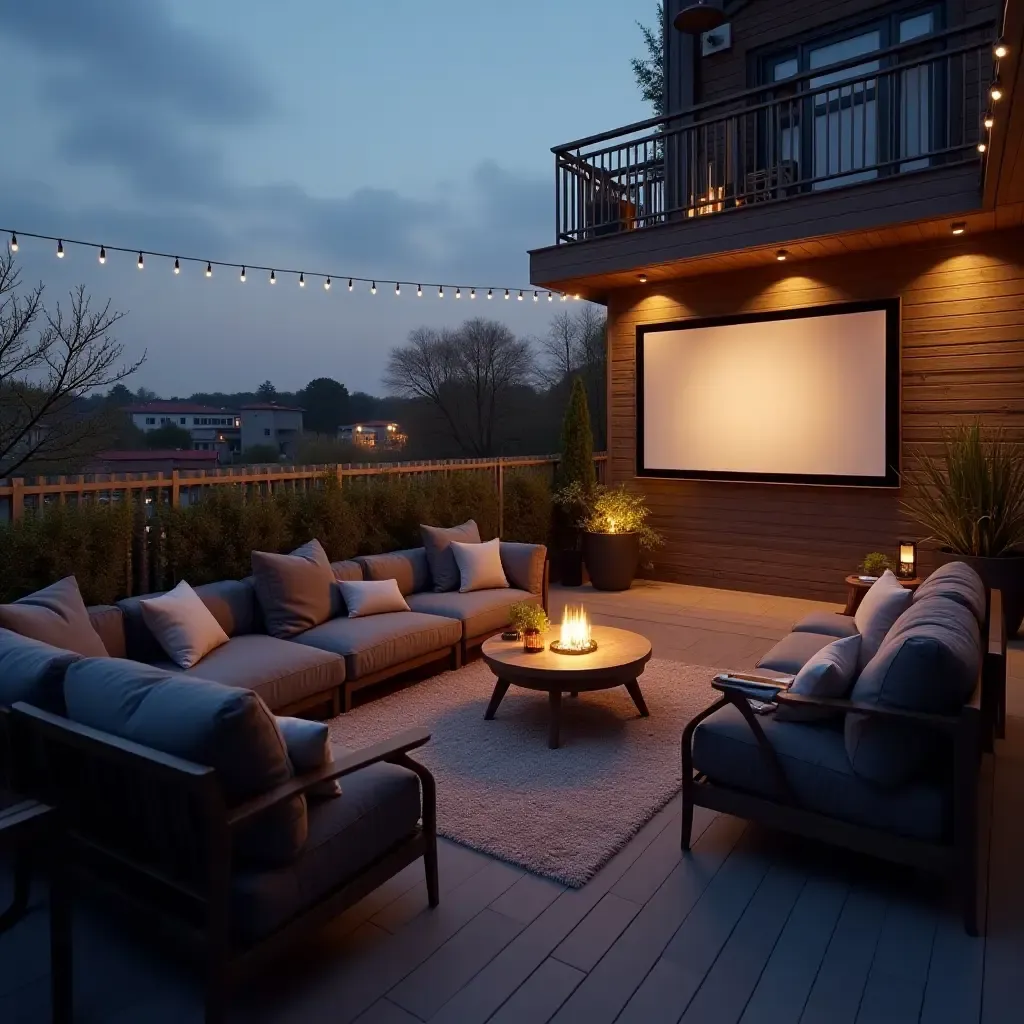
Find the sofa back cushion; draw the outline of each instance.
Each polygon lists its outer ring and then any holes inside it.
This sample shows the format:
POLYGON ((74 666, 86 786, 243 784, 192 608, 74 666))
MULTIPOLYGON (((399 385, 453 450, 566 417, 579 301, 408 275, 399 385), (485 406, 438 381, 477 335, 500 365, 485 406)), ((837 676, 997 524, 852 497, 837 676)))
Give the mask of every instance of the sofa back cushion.
POLYGON ((867 592, 858 608, 854 618, 857 629, 861 636, 859 668, 863 668, 875 655, 893 624, 911 604, 912 595, 910 591, 902 587, 891 570, 886 570, 867 592))
POLYGON ((213 650, 229 642, 229 637, 203 602, 187 582, 182 579, 173 590, 162 596, 141 601, 143 619, 171 661, 183 670, 191 669, 213 650))
MULTIPOLYGON (((980 671, 983 654, 979 624, 970 609, 948 598, 936 597, 915 604, 900 617, 873 658, 863 669, 851 693, 851 700, 915 711, 940 714, 956 714, 971 697, 980 671)), ((855 771, 865 779, 886 786, 902 786, 927 771, 935 746, 935 732, 853 714, 847 716, 845 727, 847 753, 855 771)))
POLYGON ((465 543, 480 543, 481 537, 476 522, 472 519, 459 526, 448 528, 443 528, 421 525, 420 529, 435 593, 457 590, 460 585, 460 574, 453 554, 449 546, 453 540, 465 543))
POLYGON ((505 574, 512 587, 539 595, 543 592, 544 573, 547 556, 547 549, 545 545, 501 541, 500 546, 500 555, 505 574))
POLYGON ((115 605, 102 605, 88 607, 89 619, 102 641, 109 657, 126 657, 126 642, 124 616, 122 610, 115 605))
POLYGON ((68 667, 82 657, 77 653, 57 648, 6 629, 0 629, 0 706, 9 707, 20 700, 55 714, 65 715, 63 689, 64 677, 68 667))
POLYGON ((69 576, 43 589, 7 605, 0 605, 0 626, 27 637, 64 650, 72 651, 84 657, 106 657, 108 652, 90 620, 75 577, 69 576))
POLYGON ((369 556, 361 556, 355 560, 361 567, 364 579, 371 581, 396 580, 403 596, 428 590, 431 585, 431 579, 426 550, 422 547, 369 556))
POLYGON ((363 570, 362 566, 356 559, 351 560, 345 560, 331 563, 331 567, 336 581, 359 581, 364 579, 363 570))
MULTIPOLYGON (((837 639, 812 655, 797 674, 790 688, 790 692, 803 696, 839 699, 847 698, 852 690, 857 674, 861 638, 858 633, 849 637, 837 639)), ((780 704, 775 712, 778 721, 810 721, 841 717, 841 713, 821 708, 787 706, 780 704)))
MULTIPOLYGON (((294 776, 286 746, 273 716, 259 697, 250 691, 168 672, 127 660, 87 659, 73 663, 64 679, 64 693, 68 717, 77 722, 154 749, 216 770, 228 808, 239 804, 288 781, 294 776)), ((271 868, 292 862, 304 845, 308 826, 304 797, 296 797, 265 812, 235 834, 235 852, 240 860, 255 867, 271 868)))
POLYGON ((936 597, 944 597, 963 605, 973 613, 979 624, 984 624, 986 618, 987 600, 985 587, 981 578, 975 570, 964 562, 950 562, 936 569, 921 585, 913 595, 913 603, 918 604, 936 597))
POLYGON ((324 623, 340 610, 340 601, 331 564, 319 541, 314 539, 288 555, 255 551, 251 554, 254 584, 267 631, 272 636, 285 640, 324 623))

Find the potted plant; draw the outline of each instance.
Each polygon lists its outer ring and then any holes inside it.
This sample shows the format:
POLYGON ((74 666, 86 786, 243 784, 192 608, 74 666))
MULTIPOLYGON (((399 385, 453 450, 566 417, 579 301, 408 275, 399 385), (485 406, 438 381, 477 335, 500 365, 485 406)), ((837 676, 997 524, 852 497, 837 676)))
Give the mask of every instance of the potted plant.
POLYGON ((893 569, 893 565, 891 559, 883 553, 877 552, 873 552, 866 555, 861 565, 861 571, 864 576, 877 578, 883 575, 885 571, 893 569))
POLYGON ((521 601, 512 605, 509 610, 510 624, 522 637, 524 645, 524 651, 528 653, 536 653, 544 650, 543 635, 549 628, 550 624, 544 609, 535 603, 528 601, 521 601))
POLYGON ((931 534, 929 538, 939 544, 939 564, 961 560, 976 570, 988 589, 999 589, 1003 596, 1005 618, 1008 635, 1015 636, 1024 617, 1024 453, 1019 445, 1007 441, 1002 430, 986 430, 977 422, 958 426, 944 433, 942 454, 937 458, 920 451, 915 453, 915 467, 907 474, 911 487, 901 504, 905 511, 931 534))
POLYGON ((613 489, 599 484, 587 494, 578 488, 567 488, 556 495, 556 500, 565 507, 583 509, 577 521, 583 537, 583 558, 593 586, 598 590, 619 591, 630 588, 640 563, 641 551, 651 551, 663 543, 663 538, 646 523, 650 513, 643 497, 621 485, 613 489))
POLYGON ((586 390, 581 378, 575 377, 562 426, 562 452, 556 476, 555 504, 558 510, 555 517, 555 551, 553 560, 557 574, 562 584, 568 586, 581 586, 583 581, 582 570, 583 560, 578 522, 586 510, 582 501, 596 486, 596 473, 594 463, 592 434, 586 390))

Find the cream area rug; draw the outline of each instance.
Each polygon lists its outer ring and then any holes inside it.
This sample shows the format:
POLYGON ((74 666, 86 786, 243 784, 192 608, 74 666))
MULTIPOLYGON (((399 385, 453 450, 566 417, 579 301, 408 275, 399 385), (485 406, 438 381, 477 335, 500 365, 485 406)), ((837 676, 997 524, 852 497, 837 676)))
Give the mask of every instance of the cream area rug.
POLYGON ((445 673, 353 710, 329 722, 332 741, 349 748, 367 746, 415 725, 430 729, 432 742, 412 755, 432 770, 437 782, 438 830, 445 837, 573 887, 581 886, 681 789, 680 739, 685 723, 719 696, 709 686, 716 669, 651 659, 639 681, 651 717, 641 718, 624 687, 562 698, 561 748, 548 749, 548 695, 511 686, 492 721, 483 718, 496 678, 482 661, 445 673))

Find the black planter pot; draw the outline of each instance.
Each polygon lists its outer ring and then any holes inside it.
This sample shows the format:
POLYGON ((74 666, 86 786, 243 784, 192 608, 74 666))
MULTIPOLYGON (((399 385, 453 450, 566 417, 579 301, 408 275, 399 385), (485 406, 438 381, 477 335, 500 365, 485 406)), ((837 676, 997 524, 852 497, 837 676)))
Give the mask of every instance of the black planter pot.
POLYGON ((980 576, 987 590, 998 589, 1002 594, 1007 637, 1012 638, 1017 636, 1024 618, 1024 555, 988 557, 961 555, 948 550, 939 550, 936 554, 939 566, 959 560, 972 567, 980 576))
POLYGON ((623 591, 630 588, 639 565, 640 552, 639 535, 634 533, 607 534, 585 532, 583 536, 583 556, 590 579, 595 589, 606 591, 623 591))
POLYGON ((581 551, 576 549, 567 549, 556 553, 555 560, 558 578, 563 586, 572 587, 581 587, 583 583, 583 555, 581 551))

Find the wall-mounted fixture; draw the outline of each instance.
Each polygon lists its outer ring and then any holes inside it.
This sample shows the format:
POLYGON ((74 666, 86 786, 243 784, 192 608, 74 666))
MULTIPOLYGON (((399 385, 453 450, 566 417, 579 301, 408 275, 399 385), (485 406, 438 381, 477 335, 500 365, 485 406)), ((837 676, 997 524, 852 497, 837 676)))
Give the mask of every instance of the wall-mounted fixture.
POLYGON ((676 16, 673 23, 675 28, 682 32, 695 35, 709 32, 722 26, 726 20, 722 5, 718 0, 694 0, 684 7, 676 16))
POLYGON ((727 23, 716 29, 701 34, 701 52, 704 57, 728 51, 732 48, 732 28, 731 23, 727 23))

